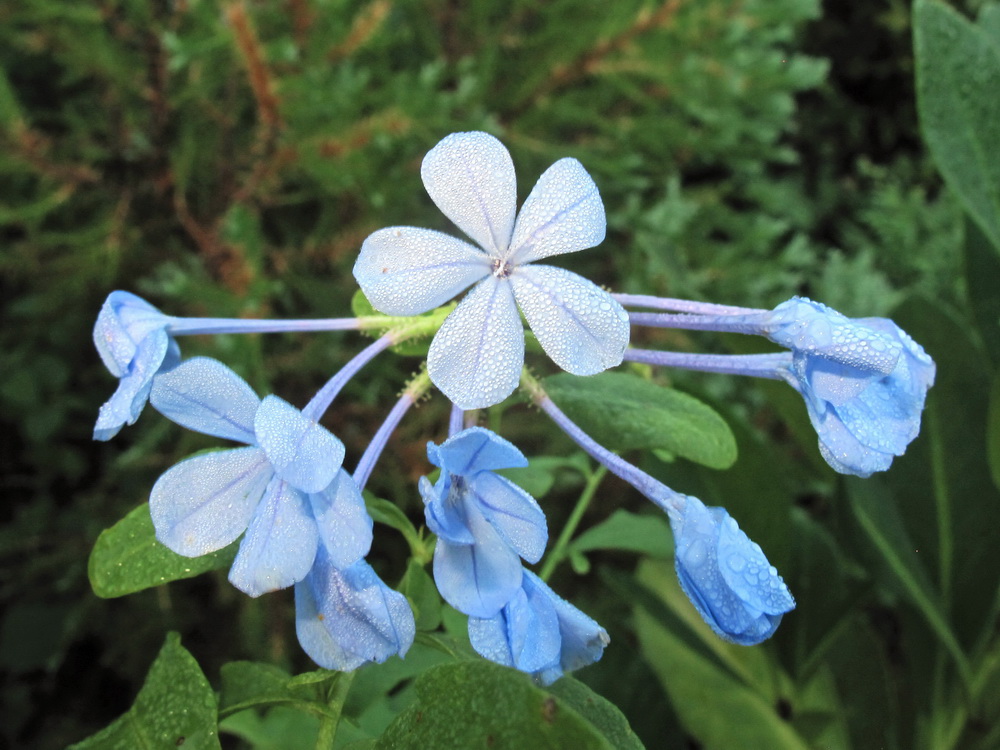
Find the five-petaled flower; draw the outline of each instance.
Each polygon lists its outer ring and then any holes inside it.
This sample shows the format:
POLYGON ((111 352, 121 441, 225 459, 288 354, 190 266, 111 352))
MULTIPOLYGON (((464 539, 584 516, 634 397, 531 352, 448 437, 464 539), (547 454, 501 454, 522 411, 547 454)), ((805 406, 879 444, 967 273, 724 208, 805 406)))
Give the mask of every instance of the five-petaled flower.
POLYGON ((502 610, 491 618, 470 617, 468 624, 470 641, 475 650, 487 659, 532 674, 541 684, 548 685, 560 678, 563 674, 598 661, 610 640, 606 631, 591 618, 558 596, 536 575, 525 569, 520 589, 502 610))
POLYGON ((697 498, 686 496, 684 506, 679 513, 669 515, 675 541, 675 566, 682 588, 704 620, 721 637, 742 645, 754 645, 770 637, 779 625, 783 614, 795 607, 794 599, 776 569, 768 562, 759 545, 751 541, 724 508, 707 507, 697 498))
POLYGON ((320 547, 337 568, 347 568, 368 553, 372 539, 372 523, 359 490, 351 477, 341 468, 345 448, 337 438, 282 399, 272 395, 260 400, 246 382, 215 359, 197 357, 156 378, 149 399, 155 408, 176 423, 202 433, 245 443, 246 447, 204 453, 182 461, 163 474, 154 485, 149 503, 157 539, 176 553, 193 558, 225 547, 246 531, 229 574, 230 582, 252 597, 302 581, 312 567, 320 547))
POLYGON ((534 499, 511 481, 495 473, 496 469, 528 465, 523 455, 514 445, 488 430, 474 426, 457 434, 440 445, 428 444, 429 460, 441 469, 440 478, 433 486, 426 477, 421 478, 419 488, 425 504, 425 515, 428 526, 438 537, 434 555, 434 579, 444 599, 459 611, 477 617, 492 617, 512 599, 522 585, 521 558, 533 563, 540 559, 547 541, 547 529, 544 514, 534 499))
POLYGON ((629 319, 623 308, 607 293, 580 276, 557 267, 533 263, 541 259, 593 247, 605 239, 606 217, 596 185, 578 161, 566 157, 553 164, 539 179, 516 218, 516 179, 510 154, 498 140, 483 132, 470 132, 448 135, 424 157, 421 174, 424 186, 437 207, 479 246, 473 245, 440 232, 410 227, 392 227, 376 231, 365 240, 353 272, 365 295, 377 310, 390 315, 417 315, 442 304, 471 285, 475 285, 434 336, 428 356, 428 372, 435 385, 456 404, 465 409, 486 407, 502 401, 516 388, 524 357, 524 337, 519 308, 543 349, 562 369, 577 375, 592 375, 620 363, 629 339, 629 319))
POLYGON ((850 319, 820 303, 796 297, 777 307, 770 315, 770 339, 792 350, 792 363, 780 373, 804 398, 810 419, 818 434, 821 453, 827 462, 838 472, 864 477, 889 468, 894 457, 903 454, 907 446, 918 434, 927 391, 934 382, 936 365, 920 346, 892 321, 884 318, 850 319))

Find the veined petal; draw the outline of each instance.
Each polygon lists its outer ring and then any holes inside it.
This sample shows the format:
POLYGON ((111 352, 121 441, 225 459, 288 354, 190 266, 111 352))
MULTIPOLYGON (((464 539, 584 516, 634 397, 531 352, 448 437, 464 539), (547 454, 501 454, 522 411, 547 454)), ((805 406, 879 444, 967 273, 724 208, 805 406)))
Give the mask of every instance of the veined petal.
POLYGON ((470 488, 484 516, 500 534, 503 539, 524 559, 530 563, 535 563, 542 557, 547 541, 547 528, 545 516, 538 504, 527 492, 506 478, 491 472, 481 472, 470 478, 470 488))
POLYGON ((317 527, 303 494, 276 476, 271 481, 249 524, 229 574, 229 580, 237 588, 253 597, 293 585, 304 578, 314 563, 318 542, 317 527))
POLYGON ((446 396, 463 409, 485 408, 500 402, 512 393, 517 386, 524 357, 524 340, 523 329, 509 284, 490 275, 476 285, 446 320, 434 337, 428 355, 428 370, 431 380, 446 396))
POLYGON ((568 372, 578 375, 591 375, 620 364, 629 339, 630 325, 627 313, 609 294, 579 275, 560 268, 542 265, 517 266, 510 278, 517 303, 542 347, 554 362, 568 372))
POLYGON ((170 349, 170 339, 164 330, 158 330, 145 337, 136 349, 134 358, 121 378, 114 394, 100 409, 94 432, 94 440, 109 440, 116 435, 125 424, 135 424, 149 396, 155 377, 162 367, 170 349))
POLYGON ((506 259, 512 265, 518 265, 557 255, 593 247, 604 240, 606 231, 606 220, 604 208, 597 186, 579 161, 572 158, 563 158, 553 164, 541 176, 523 205, 516 221, 510 250, 506 259))
POLYGON ((164 329, 172 320, 146 301, 131 293, 119 290, 113 292, 108 296, 99 313, 93 332, 94 343, 105 365, 114 376, 121 377, 126 373, 140 342, 150 333, 157 329, 164 329))
POLYGON ((373 537, 373 521, 367 511, 360 491, 351 477, 342 467, 331 484, 322 491, 308 496, 321 540, 333 565, 343 569, 363 558, 369 551, 373 537))
POLYGON ((558 661, 561 641, 558 618, 551 602, 544 594, 534 587, 523 586, 500 612, 492 618, 469 617, 468 628, 471 645, 479 654, 492 661, 530 673, 540 670, 558 661))
POLYGON ((434 555, 434 580, 444 599, 459 611, 471 616, 487 618, 495 615, 507 604, 521 586, 522 570, 519 557, 475 508, 466 503, 466 516, 475 542, 470 545, 456 545, 439 538, 434 555))
POLYGON ((490 256, 499 259, 505 255, 510 242, 516 211, 516 178, 513 163, 509 153, 499 140, 484 132, 463 132, 449 135, 440 141, 424 158, 421 168, 421 176, 426 190, 439 209, 467 235, 487 251, 490 256))
POLYGON ((482 250, 452 236, 436 231, 411 227, 391 227, 373 232, 364 242, 353 272, 365 295, 374 308, 388 315, 408 316, 422 313, 444 304, 466 288, 491 272, 491 260, 482 250))
POLYGON ((352 671, 367 661, 363 656, 349 652, 345 647, 337 642, 326 628, 326 616, 320 613, 314 591, 313 577, 311 573, 307 578, 295 584, 296 633, 301 646, 308 656, 317 664, 326 669, 342 671, 352 671))
POLYGON ((320 492, 332 482, 343 462, 345 451, 342 442, 320 425, 304 416, 300 411, 277 396, 269 395, 262 400, 254 418, 253 426, 257 444, 264 450, 276 473, 294 487, 308 493, 320 492))
POLYGON ((792 609, 795 605, 794 599, 774 566, 770 564, 759 545, 751 541, 735 520, 721 509, 715 509, 715 515, 721 519, 717 554, 722 578, 732 591, 747 605, 769 615, 780 615, 792 609))
POLYGON ((451 437, 439 446, 433 443, 427 443, 428 457, 432 464, 454 474, 470 475, 476 472, 516 467, 525 467, 529 464, 521 451, 511 443, 490 430, 479 427, 470 427, 451 437))
POLYGON ((449 503, 449 495, 453 486, 453 479, 465 479, 444 474, 434 486, 426 477, 421 477, 417 485, 425 504, 425 518, 429 529, 440 538, 454 544, 471 544, 475 541, 466 521, 464 507, 461 503, 449 503))
POLYGON ((182 461, 163 474, 154 485, 149 500, 151 516, 158 540, 176 553, 190 557, 196 557, 221 549, 236 539, 246 528, 271 478, 273 471, 263 451, 257 448, 247 447, 199 455, 182 461))
POLYGON ((254 418, 261 401, 247 383, 229 368, 216 360, 204 357, 195 357, 156 378, 150 396, 150 403, 165 416, 180 425, 202 433, 254 445, 254 418))

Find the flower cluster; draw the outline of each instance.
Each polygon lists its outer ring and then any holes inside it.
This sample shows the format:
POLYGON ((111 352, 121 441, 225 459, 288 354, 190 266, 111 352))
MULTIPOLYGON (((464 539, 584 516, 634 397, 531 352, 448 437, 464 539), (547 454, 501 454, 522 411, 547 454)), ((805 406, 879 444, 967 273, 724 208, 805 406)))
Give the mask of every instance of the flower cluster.
POLYGON ((428 444, 426 454, 440 475, 418 481, 427 529, 434 533, 433 574, 442 598, 468 617, 469 641, 483 657, 530 674, 543 685, 599 659, 610 640, 602 626, 552 591, 541 577, 525 567, 541 561, 549 538, 545 515, 535 499, 497 471, 528 464, 520 449, 490 430, 466 424, 466 411, 498 404, 521 384, 531 400, 589 455, 643 494, 668 516, 675 539, 675 565, 680 585, 710 629, 729 641, 749 646, 770 637, 795 603, 783 579, 727 512, 672 489, 596 442, 558 408, 525 368, 523 316, 543 350, 563 371, 588 376, 628 361, 785 380, 802 395, 825 459, 836 471, 864 476, 886 469, 915 437, 936 366, 923 349, 889 319, 850 319, 817 302, 795 297, 770 311, 606 292, 573 272, 536 262, 595 246, 605 238, 605 210, 595 183, 576 159, 560 159, 540 177, 518 214, 513 160, 499 141, 483 132, 447 136, 426 155, 420 172, 431 200, 474 244, 431 230, 400 226, 377 230, 363 242, 353 274, 379 316, 289 321, 171 317, 129 292, 113 291, 98 316, 93 340, 119 387, 99 413, 93 437, 106 441, 137 420, 146 403, 182 427, 239 444, 187 458, 165 472, 154 485, 148 502, 157 539, 179 555, 197 557, 240 542, 228 579, 250 597, 294 586, 297 634, 304 650, 321 666, 344 671, 406 653, 415 638, 416 623, 407 598, 387 585, 368 562, 374 527, 361 493, 393 430, 432 383, 453 403, 447 440, 428 444), (242 378, 217 360, 197 356, 183 362, 175 337, 192 334, 336 330, 378 331, 379 335, 328 381, 302 410, 273 394, 260 398, 242 378), (367 446, 352 475, 344 467, 345 447, 320 421, 344 385, 372 358, 404 339, 432 335, 426 370, 409 383, 367 446), (628 349, 632 324, 764 335, 785 351, 742 357, 628 349), (471 286, 463 300, 451 311, 439 307, 471 286))

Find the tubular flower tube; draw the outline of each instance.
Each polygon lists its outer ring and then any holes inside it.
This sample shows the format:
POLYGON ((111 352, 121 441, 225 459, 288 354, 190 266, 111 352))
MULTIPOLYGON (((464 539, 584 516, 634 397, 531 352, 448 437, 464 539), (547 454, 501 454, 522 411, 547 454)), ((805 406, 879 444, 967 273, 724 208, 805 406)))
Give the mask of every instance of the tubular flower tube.
POLYGON ((580 375, 595 374, 620 363, 629 338, 629 320, 624 310, 609 294, 576 274, 534 261, 595 246, 604 240, 606 225, 604 209, 596 185, 579 162, 568 157, 557 161, 541 176, 516 217, 516 180, 511 156, 497 139, 482 132, 454 133, 437 144, 423 159, 421 174, 425 188, 438 208, 474 241, 474 245, 439 232, 411 227, 391 227, 377 231, 365 239, 353 273, 374 308, 389 315, 416 315, 439 306, 472 285, 472 289, 435 334, 427 357, 430 379, 453 402, 464 409, 483 408, 500 402, 515 390, 524 357, 524 336, 519 309, 544 350, 563 370, 580 375))
POLYGON ((526 459, 515 446, 485 428, 473 427, 460 432, 440 445, 428 444, 429 460, 441 469, 440 479, 433 486, 426 477, 421 478, 419 488, 425 504, 427 526, 439 537, 434 554, 434 579, 445 600, 459 611, 477 617, 492 617, 506 605, 522 586, 521 558, 533 563, 540 559, 547 541, 547 528, 543 512, 534 499, 514 483, 495 473, 496 469, 528 465, 526 459))
POLYGON ((244 443, 248 446, 202 454, 180 462, 159 477, 150 495, 150 511, 158 540, 178 554, 193 558, 223 548, 246 531, 228 578, 237 588, 252 596, 292 585, 307 575, 321 546, 336 565, 346 568, 368 553, 372 538, 372 522, 356 484, 341 467, 345 448, 337 438, 276 395, 259 399, 249 385, 223 364, 208 358, 193 358, 155 379, 149 399, 154 407, 174 422, 199 432, 244 443))

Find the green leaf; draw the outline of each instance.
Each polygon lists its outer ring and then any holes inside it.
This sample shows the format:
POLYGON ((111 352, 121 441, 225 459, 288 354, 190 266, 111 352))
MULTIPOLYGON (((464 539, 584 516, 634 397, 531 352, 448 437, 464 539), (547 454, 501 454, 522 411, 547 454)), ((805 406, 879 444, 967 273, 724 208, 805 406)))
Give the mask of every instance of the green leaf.
POLYGON ((182 747, 186 750, 219 750, 216 703, 213 691, 194 658, 182 647, 178 633, 169 633, 164 645, 152 666, 132 708, 99 733, 73 746, 70 750, 134 750, 138 748, 169 748, 182 747))
POLYGON ((608 519, 580 534, 568 547, 571 554, 600 549, 623 550, 660 558, 670 558, 674 552, 671 531, 668 523, 661 517, 653 515, 641 515, 618 509, 608 519))
POLYGON ((992 479, 996 488, 1000 491, 1000 373, 994 379, 991 389, 987 421, 987 458, 992 479))
POLYGON ((236 554, 237 542, 216 552, 196 558, 183 557, 166 548, 156 538, 147 503, 143 503, 114 525, 100 534, 91 553, 88 564, 88 573, 94 592, 104 598, 118 597, 176 580, 193 577, 205 572, 230 566, 236 554))
POLYGON ((996 283, 1000 276, 1000 259, 977 224, 968 218, 965 223, 964 259, 965 263, 965 281, 967 286, 969 303, 983 342, 994 363, 1000 365, 1000 296, 996 292, 996 283))
POLYGON ((723 469, 732 465, 737 456, 735 439, 727 423, 710 407, 691 396, 669 388, 659 386, 631 374, 606 372, 595 376, 583 378, 567 374, 560 374, 544 379, 543 386, 555 403, 586 432, 611 450, 660 449, 716 469, 723 469))
MULTIPOLYGON (((615 747, 607 738, 605 730, 609 720, 603 713, 600 718, 601 729, 576 709, 577 696, 567 700, 536 686, 528 675, 482 660, 436 666, 418 678, 416 685, 417 700, 393 721, 376 743, 377 750, 425 750, 429 748, 529 748, 536 750, 571 748, 575 750, 611 750, 615 747)), ((588 709, 587 714, 602 713, 588 709)))
POLYGON ((398 590, 407 597, 413 606, 417 629, 427 631, 436 630, 441 622, 441 598, 433 581, 419 561, 411 558, 398 590))
POLYGON ((283 706, 276 706, 262 715, 258 711, 245 710, 231 716, 220 723, 220 730, 240 738, 254 750, 313 750, 316 746, 320 723, 319 717, 283 706))
POLYGON ((253 706, 295 702, 298 698, 288 686, 292 676, 280 668, 269 664, 246 661, 235 661, 224 664, 221 668, 222 689, 219 696, 220 714, 231 714, 253 706))
POLYGON ((997 83, 1000 79, 1000 46, 988 31, 975 25, 940 0, 917 0, 914 5, 914 24, 918 104, 922 131, 937 165, 949 186, 956 192, 996 249, 1000 252, 1000 157, 995 146, 1000 140, 1000 98, 997 94, 997 83))
POLYGON ((583 683, 570 676, 565 676, 549 687, 549 691, 568 704, 600 731, 612 746, 618 750, 643 750, 643 745, 630 727, 626 718, 616 706, 595 692, 583 683))

